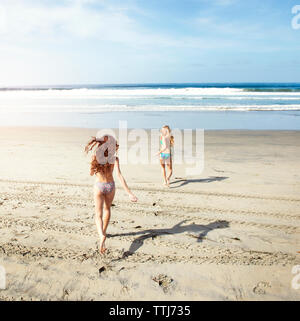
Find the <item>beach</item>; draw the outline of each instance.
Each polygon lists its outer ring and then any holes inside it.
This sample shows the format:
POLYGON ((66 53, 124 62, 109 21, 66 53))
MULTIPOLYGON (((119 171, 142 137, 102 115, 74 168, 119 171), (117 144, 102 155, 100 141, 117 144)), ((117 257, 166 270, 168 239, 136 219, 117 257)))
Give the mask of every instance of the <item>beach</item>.
POLYGON ((300 161, 300 131, 210 130, 204 132, 204 171, 197 176, 186 177, 185 165, 174 165, 174 172, 169 190, 163 186, 159 164, 123 164, 121 170, 128 184, 139 199, 138 203, 131 203, 117 180, 117 189, 106 244, 109 251, 102 257, 98 252, 98 237, 94 221, 93 192, 94 178, 89 176, 89 157, 83 153, 83 149, 90 136, 95 135, 97 130, 89 128, 43 127, 2 127, 0 129, 1 154, 0 171, 0 264, 6 269, 6 290, 0 290, 0 300, 300 300, 300 292, 292 286, 293 277, 292 268, 300 263, 300 161))

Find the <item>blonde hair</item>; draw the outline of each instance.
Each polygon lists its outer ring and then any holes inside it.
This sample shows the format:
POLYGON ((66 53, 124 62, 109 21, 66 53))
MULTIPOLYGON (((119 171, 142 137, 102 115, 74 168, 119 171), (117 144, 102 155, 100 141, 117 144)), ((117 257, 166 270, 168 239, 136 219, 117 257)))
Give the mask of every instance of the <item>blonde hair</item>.
POLYGON ((170 145, 173 146, 174 144, 174 137, 175 136, 171 135, 171 130, 169 126, 168 125, 164 125, 162 128, 164 128, 168 130, 170 137, 170 145))

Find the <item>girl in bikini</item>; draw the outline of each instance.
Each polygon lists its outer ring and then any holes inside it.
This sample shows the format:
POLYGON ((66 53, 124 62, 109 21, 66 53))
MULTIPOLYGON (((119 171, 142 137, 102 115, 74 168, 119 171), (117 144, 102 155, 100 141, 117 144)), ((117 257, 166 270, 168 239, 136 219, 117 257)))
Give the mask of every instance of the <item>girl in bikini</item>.
POLYGON ((105 247, 106 233, 111 214, 111 207, 115 194, 115 184, 113 176, 113 171, 116 167, 118 177, 122 186, 128 194, 131 201, 136 203, 137 198, 129 189, 125 180, 121 173, 119 161, 118 157, 115 156, 119 146, 114 138, 108 134, 99 138, 93 137, 88 143, 85 148, 86 153, 92 151, 93 153, 90 170, 90 176, 96 175, 96 181, 94 187, 95 217, 95 221, 100 240, 100 254, 104 253, 106 249, 105 247))
POLYGON ((160 154, 160 162, 162 170, 164 181, 164 185, 168 187, 170 182, 170 178, 172 174, 172 165, 171 148, 174 144, 174 138, 171 134, 171 130, 169 126, 167 125, 166 125, 161 128, 160 143, 160 150, 158 154, 159 156, 160 154), (166 170, 166 165, 167 165, 169 172, 168 176, 167 177, 166 170))

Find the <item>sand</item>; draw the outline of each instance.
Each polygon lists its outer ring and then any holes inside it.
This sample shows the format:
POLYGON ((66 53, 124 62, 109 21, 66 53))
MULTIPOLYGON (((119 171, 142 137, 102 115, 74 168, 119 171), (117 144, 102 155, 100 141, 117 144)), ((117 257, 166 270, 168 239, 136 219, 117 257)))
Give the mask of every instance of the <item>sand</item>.
POLYGON ((300 263, 299 225, 300 221, 300 131, 205 131, 205 155, 204 172, 194 177, 186 177, 185 165, 175 165, 171 189, 163 188, 159 165, 122 165, 122 171, 129 185, 139 198, 138 204, 131 203, 118 183, 107 240, 108 252, 102 257, 97 250, 98 238, 94 222, 94 213, 92 191, 93 178, 89 176, 89 158, 82 152, 84 144, 96 131, 89 129, 51 128, 25 128, 1 127, 0 132, 0 264, 6 269, 6 290, 0 290, 0 300, 300 300, 300 289, 293 288, 292 281, 296 274, 292 274, 292 268, 300 263))

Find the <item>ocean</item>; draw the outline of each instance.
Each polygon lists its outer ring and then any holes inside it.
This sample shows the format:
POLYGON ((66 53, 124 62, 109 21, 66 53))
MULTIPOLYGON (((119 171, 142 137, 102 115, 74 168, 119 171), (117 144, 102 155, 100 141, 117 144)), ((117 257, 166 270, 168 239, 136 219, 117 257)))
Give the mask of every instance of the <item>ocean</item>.
POLYGON ((198 128, 219 130, 224 129, 277 130, 300 130, 300 84, 259 83, 239 84, 212 84, 187 83, 183 84, 140 84, 45 86, 0 88, 0 126, 41 126, 97 128, 117 128, 120 120, 127 121, 129 128, 158 128, 165 124, 169 124, 172 128, 198 128))

